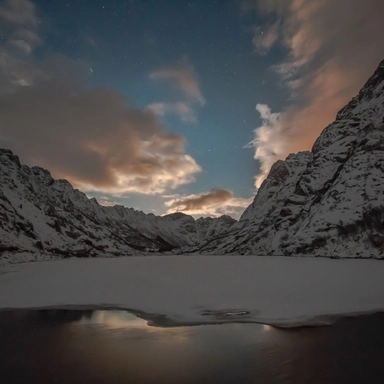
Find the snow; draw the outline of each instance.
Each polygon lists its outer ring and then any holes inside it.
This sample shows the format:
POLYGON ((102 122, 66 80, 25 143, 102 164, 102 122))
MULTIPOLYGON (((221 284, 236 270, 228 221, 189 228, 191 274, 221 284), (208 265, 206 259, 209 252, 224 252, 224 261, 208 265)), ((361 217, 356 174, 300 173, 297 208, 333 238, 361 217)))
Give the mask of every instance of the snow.
POLYGON ((310 255, 334 257, 384 258, 384 238, 383 234, 384 200, 383 188, 384 182, 384 60, 378 69, 354 99, 338 113, 336 120, 325 128, 314 144, 311 152, 301 152, 289 155, 284 161, 279 160, 272 167, 268 176, 260 187, 254 201, 245 211, 237 224, 233 226, 227 236, 207 242, 199 249, 206 254, 247 254, 284 255, 301 256, 310 255))
MULTIPOLYGON (((54 180, 48 171, 41 168, 21 165, 18 157, 8 150, 0 148, 0 221, 0 265, 3 250, 12 250, 18 253, 29 252, 39 253, 43 249, 46 258, 56 254, 67 255, 76 253, 94 256, 110 256, 140 254, 139 250, 158 251, 162 248, 196 248, 209 237, 221 235, 237 221, 227 216, 216 218, 203 218, 196 220, 191 216, 179 213, 162 216, 156 216, 120 206, 106 207, 99 205, 95 199, 88 199, 86 195, 75 189, 66 180, 54 180)), ((17 254, 12 259, 19 259, 17 254)))
POLYGON ((83 259, 72 259, 19 264, 5 267, 0 274, 0 309, 63 307, 76 308, 121 308, 148 314, 147 319, 152 315, 162 315, 174 325, 228 322, 256 322, 278 326, 317 325, 331 322, 334 316, 346 314, 358 314, 384 310, 384 262, 377 260, 273 257, 225 256, 162 256, 83 259))
POLYGON ((106 207, 100 206, 95 199, 89 200, 86 195, 75 189, 65 180, 54 180, 48 171, 41 168, 21 165, 19 159, 8 150, 0 150, 0 264, 70 256, 111 257, 163 251, 185 254, 198 251, 204 254, 229 254, 311 256, 320 256, 350 258, 384 258, 384 196, 382 192, 384 183, 384 60, 356 97, 340 110, 335 121, 326 127, 314 144, 312 150, 289 155, 284 161, 278 160, 272 167, 268 176, 260 187, 253 202, 245 211, 238 222, 229 217, 196 219, 180 212, 160 217, 120 206, 106 207), (34 253, 32 260, 25 253, 34 253))

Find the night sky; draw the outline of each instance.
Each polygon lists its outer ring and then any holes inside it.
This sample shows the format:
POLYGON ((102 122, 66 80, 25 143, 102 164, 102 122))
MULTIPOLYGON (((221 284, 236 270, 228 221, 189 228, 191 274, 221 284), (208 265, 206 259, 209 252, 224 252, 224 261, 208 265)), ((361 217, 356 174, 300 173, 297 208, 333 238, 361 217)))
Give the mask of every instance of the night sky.
POLYGON ((298 0, 216 0, 140 0, 120 1, 78 0, 64 1, 42 0, 0 0, 0 147, 12 149, 28 166, 37 165, 49 169, 55 178, 66 178, 76 187, 107 205, 116 203, 157 214, 181 211, 198 216, 229 214, 236 218, 252 200, 260 184, 275 160, 285 158, 289 153, 309 149, 323 128, 330 123, 339 109, 354 96, 384 56, 383 33, 384 2, 380 0, 342 0, 334 1, 298 0))

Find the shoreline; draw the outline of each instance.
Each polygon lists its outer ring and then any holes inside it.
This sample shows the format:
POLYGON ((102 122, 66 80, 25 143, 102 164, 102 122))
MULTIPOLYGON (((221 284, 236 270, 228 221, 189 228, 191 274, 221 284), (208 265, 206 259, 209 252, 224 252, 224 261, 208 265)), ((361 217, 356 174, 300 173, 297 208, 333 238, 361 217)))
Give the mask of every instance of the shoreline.
POLYGON ((350 312, 334 314, 327 314, 314 316, 310 316, 300 319, 271 320, 252 318, 240 318, 235 316, 231 318, 202 321, 197 320, 193 321, 178 321, 169 317, 165 314, 159 314, 147 313, 136 309, 113 306, 105 305, 57 305, 42 307, 18 307, 0 308, 0 317, 2 313, 19 312, 52 311, 72 311, 76 312, 89 311, 117 311, 126 312, 146 321, 148 326, 153 327, 166 328, 191 327, 205 325, 238 324, 252 324, 267 325, 275 328, 286 329, 294 329, 301 328, 330 326, 341 320, 350 318, 365 317, 384 313, 384 308, 380 309, 355 312, 350 312))
POLYGON ((142 257, 75 259, 18 264, 8 268, 0 276, 0 311, 30 309, 105 310, 124 310, 144 319, 154 326, 169 327, 208 324, 241 323, 258 323, 283 328, 330 325, 341 318, 364 315, 384 311, 384 263, 377 260, 330 260, 322 258, 305 258, 232 256, 186 257, 163 256, 159 257, 142 257))

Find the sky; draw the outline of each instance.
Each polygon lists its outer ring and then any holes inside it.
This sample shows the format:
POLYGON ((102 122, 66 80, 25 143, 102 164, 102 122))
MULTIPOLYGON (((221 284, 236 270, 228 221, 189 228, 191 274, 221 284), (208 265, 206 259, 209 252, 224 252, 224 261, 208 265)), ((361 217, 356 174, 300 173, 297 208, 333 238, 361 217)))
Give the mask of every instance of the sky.
POLYGON ((334 120, 337 111, 356 94, 384 57, 383 34, 384 1, 380 0, 193 0, 107 0, 75 0, 63 1, 41 0, 0 0, 0 147, 12 149, 24 164, 46 168, 57 178, 65 178, 78 188, 104 205, 119 204, 159 215, 180 211, 198 217, 228 214, 237 219, 251 202, 273 163, 291 153, 310 149, 321 131, 334 120))

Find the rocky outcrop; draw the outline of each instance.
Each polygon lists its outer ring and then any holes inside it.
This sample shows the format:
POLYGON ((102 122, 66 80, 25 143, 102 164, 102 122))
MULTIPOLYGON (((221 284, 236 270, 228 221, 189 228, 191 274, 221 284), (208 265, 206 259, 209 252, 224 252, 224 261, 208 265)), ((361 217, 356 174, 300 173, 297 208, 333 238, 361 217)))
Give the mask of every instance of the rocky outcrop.
POLYGON ((267 178, 261 186, 252 204, 247 208, 237 224, 231 228, 227 236, 209 241, 201 248, 201 252, 218 254, 229 253, 279 255, 310 255, 334 257, 365 257, 384 258, 384 60, 356 97, 338 113, 335 122, 326 127, 314 144, 312 151, 289 155, 285 161, 277 161, 273 166, 267 178))

